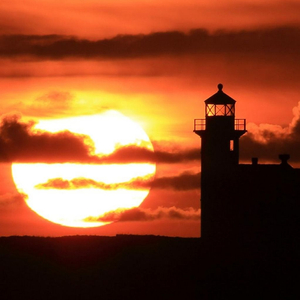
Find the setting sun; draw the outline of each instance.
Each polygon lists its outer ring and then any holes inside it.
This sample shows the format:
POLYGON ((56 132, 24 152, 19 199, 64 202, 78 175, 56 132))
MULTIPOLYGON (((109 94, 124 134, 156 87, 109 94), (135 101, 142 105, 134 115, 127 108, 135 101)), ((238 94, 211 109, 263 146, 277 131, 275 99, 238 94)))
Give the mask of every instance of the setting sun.
MULTIPOLYGON (((149 192, 149 186, 141 189, 130 188, 130 182, 136 178, 152 178, 155 172, 155 163, 105 164, 79 163, 12 163, 12 170, 13 178, 19 192, 28 195, 26 202, 29 207, 38 214, 52 222, 67 226, 78 227, 94 227, 108 224, 100 220, 102 216, 111 211, 136 207, 140 205, 149 192), (93 182, 95 185, 85 185, 78 187, 66 187, 39 188, 43 184, 57 179, 63 182, 71 182, 79 179, 93 182), (106 187, 113 184, 124 184, 116 187, 106 187), (107 188, 99 186, 99 182, 107 188)), ((111 110, 96 115, 41 121, 33 128, 37 130, 45 130, 53 133, 64 130, 68 130, 74 133, 88 135, 93 143, 95 154, 99 157, 110 154, 119 147, 132 145, 153 151, 153 147, 148 136, 138 124, 116 111, 111 110)))

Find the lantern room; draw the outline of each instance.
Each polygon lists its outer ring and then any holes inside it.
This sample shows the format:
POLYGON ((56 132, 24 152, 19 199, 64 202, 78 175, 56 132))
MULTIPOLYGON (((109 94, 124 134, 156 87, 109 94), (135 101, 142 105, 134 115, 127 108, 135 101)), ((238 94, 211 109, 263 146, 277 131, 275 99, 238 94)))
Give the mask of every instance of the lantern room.
POLYGON ((235 113, 235 103, 236 101, 223 92, 223 85, 219 83, 218 87, 219 91, 205 101, 205 113, 206 117, 234 117, 235 113))

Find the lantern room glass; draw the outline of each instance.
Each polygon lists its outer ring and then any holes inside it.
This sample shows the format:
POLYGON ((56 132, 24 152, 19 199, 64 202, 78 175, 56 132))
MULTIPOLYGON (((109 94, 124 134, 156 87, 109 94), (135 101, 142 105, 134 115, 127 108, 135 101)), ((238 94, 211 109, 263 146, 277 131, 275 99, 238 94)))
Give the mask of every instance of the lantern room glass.
POLYGON ((213 116, 234 116, 235 111, 235 107, 234 104, 207 104, 206 107, 206 116, 210 117, 213 116))

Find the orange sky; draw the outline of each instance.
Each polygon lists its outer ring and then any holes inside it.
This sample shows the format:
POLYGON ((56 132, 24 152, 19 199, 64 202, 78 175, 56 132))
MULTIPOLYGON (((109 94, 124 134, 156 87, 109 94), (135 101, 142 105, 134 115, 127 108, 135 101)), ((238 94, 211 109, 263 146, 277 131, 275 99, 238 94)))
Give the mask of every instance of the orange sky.
MULTIPOLYGON (((182 174, 192 174, 194 179, 199 179, 200 161, 194 158, 193 151, 200 150, 200 140, 193 132, 193 118, 203 118, 204 100, 217 91, 217 84, 222 81, 225 93, 237 100, 236 111, 237 118, 247 118, 249 134, 241 142, 241 159, 249 162, 252 156, 258 156, 263 161, 276 162, 278 151, 290 152, 293 165, 300 165, 299 85, 300 71, 300 5, 298 1, 244 1, 232 0, 228 1, 180 0, 140 1, 98 1, 94 0, 80 1, 27 0, 23 1, 2 0, 0 10, 0 112, 3 117, 8 114, 22 114, 23 125, 30 120, 51 119, 92 114, 110 109, 118 110, 142 126, 152 140, 155 149, 165 158, 158 161, 156 177, 171 183, 168 187, 153 188, 141 207, 142 213, 154 213, 163 208, 166 213, 166 218, 140 221, 132 219, 93 229, 76 229, 53 224, 32 212, 18 195, 10 174, 10 162, 5 161, 2 154, 0 196, 0 235, 47 235, 86 234, 113 235, 117 233, 140 234, 156 234, 178 236, 200 236, 200 219, 170 218, 170 207, 180 212, 199 211, 200 189, 195 185, 181 190, 175 189, 175 182, 186 179, 182 174), (177 157, 175 162, 171 162, 164 157, 177 157)), ((0 139, 2 147, 6 150, 6 144, 0 139)))

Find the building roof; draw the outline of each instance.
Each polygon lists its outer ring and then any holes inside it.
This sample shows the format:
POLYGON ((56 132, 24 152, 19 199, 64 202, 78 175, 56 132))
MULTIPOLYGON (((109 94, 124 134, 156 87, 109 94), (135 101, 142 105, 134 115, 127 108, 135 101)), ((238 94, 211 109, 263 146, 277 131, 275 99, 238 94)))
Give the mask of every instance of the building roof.
POLYGON ((213 95, 206 100, 204 102, 207 104, 235 104, 236 101, 232 98, 223 92, 223 86, 222 84, 218 84, 218 92, 213 95))

